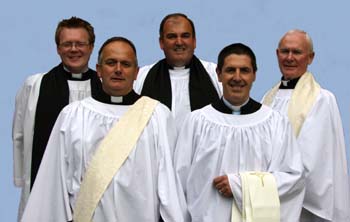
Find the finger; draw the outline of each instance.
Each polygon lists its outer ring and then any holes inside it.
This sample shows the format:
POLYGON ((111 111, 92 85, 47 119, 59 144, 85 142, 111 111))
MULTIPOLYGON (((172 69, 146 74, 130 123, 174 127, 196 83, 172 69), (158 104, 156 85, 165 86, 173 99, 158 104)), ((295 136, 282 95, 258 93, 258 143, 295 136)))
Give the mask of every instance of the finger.
POLYGON ((225 179, 225 175, 221 176, 219 176, 215 178, 214 179, 213 181, 214 185, 215 185, 219 183, 225 179))

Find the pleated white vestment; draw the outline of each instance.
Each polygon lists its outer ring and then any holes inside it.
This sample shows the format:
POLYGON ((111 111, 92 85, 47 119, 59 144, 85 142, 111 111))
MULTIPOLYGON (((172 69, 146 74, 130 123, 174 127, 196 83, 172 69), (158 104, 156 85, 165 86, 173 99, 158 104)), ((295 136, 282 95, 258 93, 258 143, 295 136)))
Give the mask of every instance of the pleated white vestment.
MULTIPOLYGON (((187 114, 191 112, 191 108, 189 90, 189 80, 190 70, 189 68, 183 69, 169 69, 169 73, 171 84, 172 101, 171 108, 172 114, 175 120, 178 131, 181 127, 183 122, 187 114)), ((216 72, 216 65, 217 64, 200 60, 200 61, 208 73, 211 80, 220 98, 222 94, 222 87, 218 80, 216 72)), ((151 64, 140 68, 136 81, 134 83, 134 89, 136 93, 140 94, 142 90, 144 82, 150 70, 155 64, 151 64)))
POLYGON ((178 138, 175 153, 175 167, 176 173, 185 194, 189 212, 193 222, 212 222, 216 221, 225 222, 231 221, 231 207, 234 202, 240 209, 242 205, 242 191, 239 172, 254 171, 269 172, 275 177, 281 204, 281 221, 288 222, 298 221, 304 195, 303 167, 300 153, 296 144, 295 138, 288 120, 275 111, 264 105, 256 112, 244 115, 236 115, 221 113, 209 105, 201 109, 192 112, 185 121, 178 138), (234 198, 228 198, 221 195, 213 186, 213 178, 223 175, 228 175, 234 198))
MULTIPOLYGON (((101 103, 91 97, 81 101, 70 104, 61 112, 54 127, 41 165, 23 216, 23 221, 36 221, 65 222, 71 220, 76 200, 84 174, 95 151, 104 137, 112 127, 125 112, 129 106, 114 105, 101 103)), ((170 149, 174 145, 175 141, 173 122, 170 112, 164 105, 158 104, 146 127, 143 131, 136 145, 109 185, 98 205, 93 216, 93 222, 100 222, 116 221, 131 222, 140 221, 149 222, 158 222, 160 214, 165 221, 179 222, 183 220, 177 193, 170 149)))
MULTIPOLYGON (((343 129, 339 111, 334 95, 327 90, 321 88, 320 92, 315 101, 302 126, 297 140, 301 151, 306 173, 306 189, 303 207, 319 217, 319 221, 346 222, 350 221, 349 189, 346 155, 343 129)), ((272 102, 271 107, 276 110, 287 116, 289 102, 293 92, 293 89, 279 89, 276 94, 272 102)), ((301 221, 309 221, 307 219, 301 221)))
MULTIPOLYGON (((34 128, 35 114, 40 90, 40 86, 42 78, 45 73, 30 75, 19 90, 16 96, 15 109, 13 120, 13 127, 12 131, 13 143, 14 173, 14 184, 18 187, 22 188, 21 192, 20 207, 19 205, 18 219, 20 219, 29 196, 30 189, 31 171, 32 152, 34 128)), ((69 102, 80 100, 92 95, 91 94, 90 80, 80 81, 72 81, 68 80, 69 92, 69 102)))

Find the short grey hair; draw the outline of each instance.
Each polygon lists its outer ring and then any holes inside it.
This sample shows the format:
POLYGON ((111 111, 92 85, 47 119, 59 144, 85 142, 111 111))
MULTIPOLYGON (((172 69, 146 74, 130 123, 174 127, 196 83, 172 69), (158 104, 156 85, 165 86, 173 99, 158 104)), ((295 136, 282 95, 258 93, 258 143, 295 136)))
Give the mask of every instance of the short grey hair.
POLYGON ((278 47, 280 46, 281 42, 284 38, 286 36, 290 34, 297 33, 299 33, 304 34, 307 42, 308 43, 310 52, 308 53, 312 53, 314 52, 313 47, 313 42, 310 36, 306 31, 298 29, 294 29, 287 31, 283 36, 279 42, 278 47))

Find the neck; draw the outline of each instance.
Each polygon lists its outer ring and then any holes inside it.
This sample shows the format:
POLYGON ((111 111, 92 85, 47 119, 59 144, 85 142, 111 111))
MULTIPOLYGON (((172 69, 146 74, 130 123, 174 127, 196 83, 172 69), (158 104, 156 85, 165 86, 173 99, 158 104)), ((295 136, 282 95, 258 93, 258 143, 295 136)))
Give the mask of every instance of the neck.
POLYGON ((108 95, 114 97, 121 97, 129 94, 132 90, 132 88, 124 90, 107 90, 103 87, 104 92, 108 95))
POLYGON ((233 110, 236 111, 240 110, 240 108, 248 103, 249 99, 249 97, 242 103, 236 103, 234 104, 232 103, 228 100, 223 97, 223 100, 226 105, 233 110))
POLYGON ((89 68, 87 67, 89 66, 86 66, 80 69, 74 70, 69 68, 65 65, 63 63, 63 68, 68 72, 69 72, 73 74, 79 74, 87 72, 89 68))

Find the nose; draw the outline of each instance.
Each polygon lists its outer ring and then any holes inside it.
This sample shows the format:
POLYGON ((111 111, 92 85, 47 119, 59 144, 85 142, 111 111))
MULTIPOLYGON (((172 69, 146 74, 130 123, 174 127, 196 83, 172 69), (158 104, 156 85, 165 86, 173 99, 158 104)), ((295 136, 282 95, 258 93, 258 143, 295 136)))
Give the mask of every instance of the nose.
POLYGON ((176 38, 176 42, 174 42, 178 45, 181 45, 183 42, 182 37, 180 36, 176 38))
POLYGON ((77 51, 78 49, 75 43, 72 43, 70 50, 73 51, 77 51))
POLYGON ((117 62, 116 66, 115 67, 115 73, 119 75, 120 74, 122 73, 122 67, 120 63, 121 62, 117 62))
POLYGON ((241 82, 241 75, 239 70, 235 72, 232 77, 233 81, 239 82, 240 80, 241 82))
POLYGON ((292 60, 293 58, 293 52, 291 51, 290 50, 287 56, 287 58, 288 60, 292 60))

